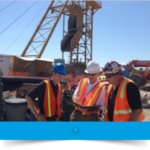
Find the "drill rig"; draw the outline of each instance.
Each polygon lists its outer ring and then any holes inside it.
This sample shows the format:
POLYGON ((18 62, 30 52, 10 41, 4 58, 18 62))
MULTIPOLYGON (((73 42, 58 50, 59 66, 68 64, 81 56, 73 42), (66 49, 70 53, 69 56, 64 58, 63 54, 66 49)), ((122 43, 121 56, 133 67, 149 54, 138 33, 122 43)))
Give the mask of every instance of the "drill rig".
POLYGON ((23 57, 31 57, 40 58, 42 55, 47 44, 52 36, 53 33, 59 21, 61 16, 63 15, 63 38, 61 42, 61 45, 62 59, 64 59, 64 52, 68 52, 70 60, 69 61, 70 64, 75 63, 80 63, 82 58, 85 65, 86 64, 91 60, 92 60, 92 44, 93 37, 92 39, 93 29, 93 16, 97 11, 98 9, 102 8, 102 5, 100 1, 52 1, 40 22, 28 43, 21 55, 23 57), (66 29, 66 18, 68 18, 68 26, 66 29))

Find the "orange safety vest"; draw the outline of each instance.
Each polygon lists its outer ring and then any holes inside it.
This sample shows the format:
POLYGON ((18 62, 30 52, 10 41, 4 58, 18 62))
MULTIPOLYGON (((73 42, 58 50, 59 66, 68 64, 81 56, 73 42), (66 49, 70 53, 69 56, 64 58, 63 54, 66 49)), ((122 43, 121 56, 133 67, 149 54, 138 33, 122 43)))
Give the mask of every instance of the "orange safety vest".
MULTIPOLYGON (((115 101, 114 108, 113 121, 129 121, 131 116, 132 111, 130 107, 128 102, 126 90, 127 86, 128 83, 130 82, 134 83, 133 81, 126 78, 123 78, 123 79, 120 84, 118 90, 117 95, 115 101)), ((108 114, 108 102, 109 96, 112 90, 113 86, 110 84, 108 88, 106 97, 105 106, 106 110, 105 108, 105 121, 109 121, 108 114)), ((145 117, 143 113, 142 113, 139 119, 139 121, 143 121, 145 117)))
POLYGON ((47 117, 51 117, 55 115, 56 114, 58 115, 56 116, 61 116, 61 86, 59 82, 58 84, 58 88, 57 97, 56 99, 51 85, 49 81, 48 80, 44 80, 45 84, 45 91, 44 102, 44 106, 43 104, 44 108, 45 116, 47 117))
MULTIPOLYGON (((105 84, 104 82, 98 82, 92 90, 88 93, 86 97, 85 96, 87 87, 87 83, 88 79, 86 78, 84 78, 81 82, 79 88, 79 92, 78 90, 77 96, 79 97, 78 104, 82 106, 94 106, 96 103, 102 88, 105 84)), ((88 115, 88 116, 91 114, 87 113, 82 113, 84 115, 88 115)))

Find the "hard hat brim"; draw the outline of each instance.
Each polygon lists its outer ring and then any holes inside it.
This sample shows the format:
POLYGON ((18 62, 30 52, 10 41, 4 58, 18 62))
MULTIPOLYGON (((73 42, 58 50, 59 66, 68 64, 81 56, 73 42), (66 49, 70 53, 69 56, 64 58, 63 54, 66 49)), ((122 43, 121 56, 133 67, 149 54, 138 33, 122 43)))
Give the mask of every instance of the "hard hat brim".
POLYGON ((91 71, 85 70, 85 73, 93 74, 98 73, 102 72, 100 71, 102 70, 96 71, 98 72, 94 71, 91 71))
POLYGON ((57 73, 61 75, 67 76, 66 75, 66 73, 59 72, 55 72, 57 73))

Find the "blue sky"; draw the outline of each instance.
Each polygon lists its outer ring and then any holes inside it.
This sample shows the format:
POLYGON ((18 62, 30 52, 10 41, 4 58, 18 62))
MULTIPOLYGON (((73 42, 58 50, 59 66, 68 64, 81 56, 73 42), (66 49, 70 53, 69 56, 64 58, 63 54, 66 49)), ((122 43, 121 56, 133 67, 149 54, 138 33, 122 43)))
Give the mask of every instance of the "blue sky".
MULTIPOLYGON (((121 63, 127 63, 132 60, 150 60, 150 1, 102 1, 102 9, 98 10, 94 16, 93 39, 93 60, 97 61, 102 67, 107 61, 113 60, 117 61, 121 63)), ((4 32, 0 36, 0 54, 3 54, 8 47, 18 36, 26 27, 31 21, 35 17, 39 10, 41 10, 40 14, 39 14, 25 31, 19 38, 5 53, 9 55, 16 55, 20 56, 31 37, 36 27, 39 23, 45 12, 50 2, 44 1, 39 1, 36 5, 17 21, 4 32), (45 4, 45 6, 42 10, 42 8, 45 4)), ((36 1, 17 1, 6 9, 0 12, 0 18, 1 22, 0 25, 0 33, 4 29, 26 10, 28 8, 36 1)), ((41 58, 57 59, 63 57, 60 49, 60 42, 62 38, 62 19, 60 19, 52 37, 49 42, 41 58)), ((0 10, 12 2, 13 1, 0 1, 0 10)), ((69 60, 66 58, 66 62, 69 60)))

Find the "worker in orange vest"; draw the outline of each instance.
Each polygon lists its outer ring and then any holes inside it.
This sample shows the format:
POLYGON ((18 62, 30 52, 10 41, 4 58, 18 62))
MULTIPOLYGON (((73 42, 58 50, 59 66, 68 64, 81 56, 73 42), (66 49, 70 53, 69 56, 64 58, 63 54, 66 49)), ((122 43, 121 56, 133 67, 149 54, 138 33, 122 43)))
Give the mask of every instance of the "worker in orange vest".
POLYGON ((88 64, 86 69, 85 72, 86 73, 88 78, 84 78, 79 82, 77 87, 73 95, 73 101, 78 104, 81 105, 79 106, 75 106, 75 110, 72 113, 70 117, 70 121, 99 121, 99 117, 98 115, 100 111, 100 109, 103 110, 105 109, 105 105, 104 107, 105 101, 106 92, 105 87, 105 83, 100 81, 98 78, 99 75, 101 71, 101 69, 98 63, 94 61, 90 61, 88 64), (102 106, 100 107, 96 107, 91 109, 80 107, 81 106, 95 106, 95 105, 102 106))
POLYGON ((38 121, 58 121, 61 115, 61 86, 59 82, 61 81, 62 77, 62 76, 66 75, 66 69, 64 65, 60 63, 55 63, 52 69, 52 79, 50 80, 45 80, 39 84, 36 88, 30 91, 26 96, 27 101, 28 105, 32 112, 34 114, 38 121), (36 98, 38 98, 39 109, 39 113, 33 102, 36 98))
POLYGON ((121 66, 118 62, 113 61, 109 61, 104 67, 104 71, 106 78, 110 84, 109 86, 108 86, 106 99, 105 104, 106 109, 105 112, 105 121, 143 121, 145 117, 144 118, 142 107, 139 89, 133 81, 124 77, 123 76, 123 71, 125 71, 125 68, 121 66))

